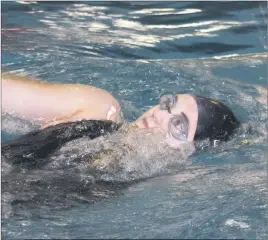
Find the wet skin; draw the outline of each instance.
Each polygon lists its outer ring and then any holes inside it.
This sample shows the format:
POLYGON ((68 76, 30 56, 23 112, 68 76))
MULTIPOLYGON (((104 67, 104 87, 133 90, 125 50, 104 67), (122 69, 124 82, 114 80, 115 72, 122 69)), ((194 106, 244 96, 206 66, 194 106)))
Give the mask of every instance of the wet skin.
POLYGON ((121 112, 119 103, 111 94, 104 90, 92 86, 79 84, 61 84, 44 82, 39 80, 32 80, 27 77, 21 77, 7 73, 3 75, 1 80, 2 86, 2 113, 6 113, 32 121, 39 122, 43 128, 61 123, 77 121, 85 119, 88 120, 111 120, 114 122, 121 122, 121 112))
POLYGON ((174 105, 170 110, 170 112, 166 110, 161 109, 160 105, 155 106, 146 112, 134 122, 139 128, 157 129, 163 133, 166 137, 168 142, 170 146, 176 147, 182 143, 182 141, 177 139, 170 134, 169 125, 172 118, 183 113, 188 119, 188 124, 187 137, 186 141, 192 142, 193 141, 197 125, 198 115, 197 105, 194 99, 191 95, 187 94, 178 94, 176 101, 174 105))

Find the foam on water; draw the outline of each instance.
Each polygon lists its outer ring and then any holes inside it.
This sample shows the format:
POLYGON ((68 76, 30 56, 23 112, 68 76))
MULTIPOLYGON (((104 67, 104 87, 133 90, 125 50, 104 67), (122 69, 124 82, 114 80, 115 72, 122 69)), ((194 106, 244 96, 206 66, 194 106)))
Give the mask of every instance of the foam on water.
POLYGON ((90 172, 94 175, 96 180, 115 181, 129 182, 146 178, 170 172, 173 168, 178 169, 190 163, 187 160, 188 156, 194 152, 194 148, 193 144, 189 143, 182 144, 180 149, 172 149, 168 147, 162 135, 139 129, 135 129, 127 133, 123 130, 110 135, 100 137, 91 141, 84 139, 75 140, 66 144, 64 147, 62 147, 53 159, 52 169, 59 165, 65 164, 67 155, 68 156, 67 165, 70 165, 73 161, 77 164, 75 159, 80 158, 84 158, 83 164, 79 167, 80 171, 85 173, 90 172))
POLYGON ((14 137, 20 135, 25 134, 29 132, 39 128, 40 127, 40 123, 34 121, 30 121, 25 119, 14 116, 13 116, 10 114, 6 113, 2 115, 2 122, 1 129, 3 132, 3 134, 7 134, 14 137))

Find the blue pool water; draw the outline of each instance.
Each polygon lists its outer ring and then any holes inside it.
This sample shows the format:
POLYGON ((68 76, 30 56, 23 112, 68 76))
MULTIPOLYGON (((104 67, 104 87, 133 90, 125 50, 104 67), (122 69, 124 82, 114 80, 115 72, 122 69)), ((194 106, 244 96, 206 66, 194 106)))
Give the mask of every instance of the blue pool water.
MULTIPOLYGON (((267 116, 267 39, 267 2, 98 2, 29 2, 1 2, 2 20, 2 28, 21 28, 16 31, 2 31, 2 66, 16 73, 24 73, 49 81, 90 84, 108 90, 120 101, 126 120, 133 120, 143 112, 158 102, 159 96, 166 92, 181 92, 196 93, 220 99, 230 106, 242 122, 250 123, 253 129, 252 134, 241 135, 217 148, 192 155, 188 160, 189 164, 183 169, 178 169, 168 175, 151 178, 122 189, 116 196, 105 198, 93 204, 77 204, 71 208, 51 210, 43 207, 23 209, 20 218, 13 217, 8 193, 2 193, 2 235, 4 239, 26 238, 224 238, 267 239, 267 132, 266 128, 267 116), (246 139, 250 142, 247 146, 240 142, 246 139)), ((2 119, 2 142, 35 129, 37 125, 4 115, 2 119)))

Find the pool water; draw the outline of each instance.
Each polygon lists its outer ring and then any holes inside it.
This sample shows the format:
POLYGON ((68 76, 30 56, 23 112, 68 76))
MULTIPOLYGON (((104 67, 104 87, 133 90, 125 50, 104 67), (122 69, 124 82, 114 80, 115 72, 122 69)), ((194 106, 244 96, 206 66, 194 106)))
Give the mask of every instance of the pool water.
MULTIPOLYGON (((19 28, 15 31, 2 30, 2 66, 15 73, 25 73, 48 81, 89 84, 108 90, 120 101, 125 119, 133 120, 150 107, 158 103, 159 96, 166 92, 180 92, 195 93, 219 99, 231 107, 240 121, 251 124, 253 130, 251 134, 240 134, 230 141, 218 147, 194 154, 188 158, 189 164, 182 169, 178 169, 167 175, 154 177, 123 188, 111 197, 106 197, 94 203, 78 203, 73 207, 53 209, 24 207, 20 209, 21 217, 14 217, 12 207, 9 203, 9 192, 2 192, 2 235, 4 239, 25 238, 207 238, 226 238, 267 239, 267 127, 267 2, 108 2, 17 2, 1 2, 2 20, 2 28, 19 28), (241 143, 247 139, 249 144, 241 143)), ((36 124, 6 115, 2 115, 2 143, 37 128, 36 124)))

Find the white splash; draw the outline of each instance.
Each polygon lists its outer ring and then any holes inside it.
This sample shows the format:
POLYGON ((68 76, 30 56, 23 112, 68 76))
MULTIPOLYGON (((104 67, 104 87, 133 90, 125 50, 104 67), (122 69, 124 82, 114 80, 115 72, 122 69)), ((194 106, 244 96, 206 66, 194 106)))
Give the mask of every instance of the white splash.
POLYGON ((219 22, 217 21, 203 21, 205 22, 191 23, 175 25, 148 25, 147 27, 150 29, 154 29, 159 28, 164 29, 162 28, 171 29, 182 28, 197 27, 202 26, 209 25, 219 22))
POLYGON ((130 12, 130 14, 134 15, 135 14, 142 14, 159 15, 176 14, 189 14, 201 12, 203 11, 200 9, 192 9, 194 8, 185 9, 181 11, 174 11, 177 9, 173 8, 154 8, 150 9, 145 9, 137 11, 130 12))
POLYGON ((181 145, 180 149, 173 149, 168 146, 165 141, 165 137, 161 134, 156 132, 150 132, 147 130, 135 129, 129 130, 123 126, 122 129, 115 133, 94 139, 90 141, 85 138, 72 141, 63 146, 52 158, 57 159, 52 163, 51 167, 55 167, 62 164, 70 164, 77 159, 81 158, 86 159, 81 164, 81 166, 77 166, 82 172, 86 172, 88 168, 97 173, 94 178, 108 181, 132 181, 132 180, 145 178, 168 172, 173 171, 186 165, 189 163, 188 156, 192 154, 195 150, 194 145, 190 144, 181 145))
MULTIPOLYGON (((194 23, 181 24, 177 25, 148 25, 147 27, 151 29, 160 28, 173 29, 180 28, 184 28, 197 27, 209 25, 216 24, 220 25, 218 26, 214 26, 212 27, 217 27, 227 25, 231 27, 234 26, 251 25, 258 24, 258 22, 256 21, 241 22, 231 21, 226 22, 224 21, 220 21, 214 20, 216 21, 206 21, 194 23)), ((202 30, 205 31, 205 29, 202 30)))
POLYGON ((153 13, 152 15, 160 16, 161 15, 170 15, 168 14, 176 15, 191 14, 201 12, 203 11, 199 9, 184 9, 186 10, 175 12, 165 12, 153 13))
POLYGON ((146 30, 146 27, 145 27, 141 24, 137 22, 133 21, 126 20, 122 19, 116 19, 113 21, 113 25, 118 27, 125 28, 133 29, 138 30, 142 30, 142 31, 146 30))
POLYGON ((145 9, 136 11, 130 12, 130 14, 150 14, 154 12, 168 12, 176 10, 175 8, 153 8, 149 9, 145 9))
POLYGON ((250 226, 246 223, 241 221, 237 221, 233 219, 228 219, 225 223, 226 226, 241 228, 246 229, 244 228, 249 228, 250 226))
POLYGON ((100 31, 104 30, 109 29, 109 26, 106 25, 100 22, 91 22, 93 23, 89 23, 89 28, 92 32, 92 30, 95 31, 100 31))
POLYGON ((30 0, 26 1, 23 1, 19 0, 21 1, 17 0, 16 2, 22 4, 37 4, 37 2, 35 1, 30 0))
POLYGON ((239 56, 239 54, 229 54, 229 55, 215 56, 211 58, 218 59, 230 58, 234 57, 239 56))

